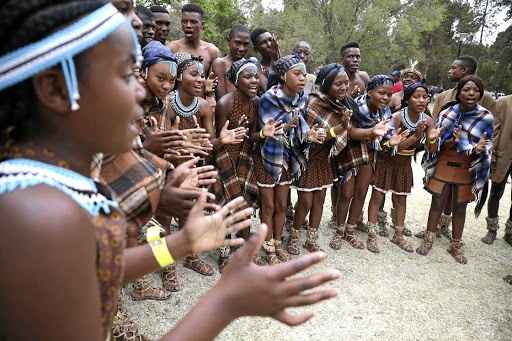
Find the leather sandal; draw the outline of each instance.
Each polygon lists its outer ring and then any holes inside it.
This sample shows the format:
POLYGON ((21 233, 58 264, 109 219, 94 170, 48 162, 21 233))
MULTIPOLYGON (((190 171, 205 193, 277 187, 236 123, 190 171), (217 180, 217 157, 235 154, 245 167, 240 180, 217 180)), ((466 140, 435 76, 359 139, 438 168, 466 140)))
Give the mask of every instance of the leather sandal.
POLYGON ((290 256, 282 247, 282 241, 280 240, 274 240, 275 252, 280 261, 286 261, 290 260, 291 257, 290 256))
POLYGON ((152 287, 146 285, 146 286, 143 287, 139 289, 140 288, 134 288, 132 292, 131 297, 133 300, 143 300, 147 299, 152 300, 166 300, 170 298, 171 296, 171 292, 165 290, 152 287))
POLYGON ((453 239, 449 244, 449 246, 447 250, 458 263, 463 264, 467 264, 467 259, 464 255, 462 251, 459 249, 465 244, 459 239, 460 240, 453 239))
POLYGON ((312 252, 325 251, 318 245, 317 241, 319 237, 318 230, 318 228, 316 229, 309 227, 308 228, 306 241, 303 246, 309 251, 312 252))
POLYGON ((422 243, 416 250, 417 253, 421 255, 425 256, 428 254, 432 247, 434 240, 435 236, 435 232, 425 231, 425 235, 422 243))
POLYGON ((118 311, 114 318, 112 326, 112 340, 115 341, 151 341, 143 335, 139 333, 138 329, 134 323, 127 315, 124 311, 118 311))
POLYGON ((389 240, 393 243, 397 245, 403 250, 407 252, 412 252, 414 251, 410 244, 402 237, 398 237, 396 234, 389 240))
POLYGON ((176 292, 180 290, 180 287, 179 283, 177 279, 176 270, 176 264, 172 264, 162 269, 162 277, 163 285, 164 289, 165 289, 172 292, 176 292))
POLYGON ((269 265, 273 265, 280 264, 281 262, 275 253, 270 252, 266 252, 266 260, 269 265))
POLYGON ((261 255, 257 254, 255 254, 252 261, 257 265, 259 266, 263 266, 267 264, 266 262, 261 255))
POLYGON ((497 235, 497 231, 488 231, 486 235, 483 237, 481 239, 482 242, 489 245, 492 245, 496 239, 497 235))
POLYGON ((367 249, 372 252, 375 253, 379 253, 380 251, 378 247, 376 235, 372 233, 370 233, 368 234, 367 245, 367 249))
POLYGON ((298 255, 300 254, 299 243, 300 230, 301 229, 297 230, 293 228, 290 231, 290 233, 289 240, 287 248, 288 253, 292 254, 293 255, 298 255))
POLYGON ((344 233, 343 226, 341 226, 337 228, 329 244, 330 247, 335 250, 339 250, 341 247, 341 242, 344 238, 344 233))
POLYGON ((185 267, 193 270, 204 276, 211 276, 215 273, 212 267, 204 262, 200 260, 198 256, 190 256, 185 259, 184 266, 185 267))
POLYGON ((152 300, 166 300, 170 298, 171 294, 170 292, 162 289, 156 288, 149 286, 147 278, 145 276, 133 282, 133 290, 130 297, 134 300, 143 300, 147 299, 152 300))
POLYGON ((219 272, 222 273, 225 268, 229 263, 230 261, 230 257, 225 257, 219 256, 217 263, 218 265, 219 272))

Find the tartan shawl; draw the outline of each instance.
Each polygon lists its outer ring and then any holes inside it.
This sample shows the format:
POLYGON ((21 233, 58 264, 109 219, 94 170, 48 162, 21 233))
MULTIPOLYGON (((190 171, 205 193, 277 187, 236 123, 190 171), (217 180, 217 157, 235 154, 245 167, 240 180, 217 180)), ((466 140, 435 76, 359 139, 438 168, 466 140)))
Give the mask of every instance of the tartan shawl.
MULTIPOLYGON (((259 191, 254 172, 254 166, 252 158, 250 154, 251 150, 251 145, 247 136, 240 146, 239 152, 235 155, 231 155, 225 145, 213 151, 213 156, 212 163, 218 172, 215 183, 211 185, 209 190, 215 195, 215 203, 221 206, 241 195, 246 201, 235 209, 238 211, 249 207, 258 208, 259 204, 259 191)), ((238 90, 234 94, 233 104, 230 111, 234 117, 243 115, 238 90)), ((256 117, 256 107, 253 100, 251 99, 249 107, 248 119, 253 121, 248 123, 251 127, 256 117)), ((236 124, 234 119, 230 124, 236 124)))
MULTIPOLYGON (((368 105, 368 94, 364 94, 357 97, 355 100, 358 106, 360 115, 359 118, 361 122, 360 128, 371 128, 380 122, 387 119, 391 119, 389 125, 393 127, 392 113, 388 106, 382 110, 378 110, 375 114, 370 112, 368 105)), ((389 135, 382 137, 377 137, 371 144, 370 148, 376 151, 380 151, 381 149, 380 142, 383 140, 389 140, 394 131, 392 131, 389 135)))
POLYGON ((296 127, 285 134, 279 136, 277 140, 271 138, 267 138, 262 142, 261 151, 262 161, 266 171, 278 183, 282 175, 283 167, 289 171, 293 182, 298 179, 307 166, 308 152, 310 143, 306 140, 309 127, 304 119, 307 96, 304 92, 297 94, 295 100, 290 99, 282 90, 282 85, 276 85, 269 89, 261 98, 259 113, 259 129, 262 129, 265 123, 271 119, 275 121, 282 120, 283 126, 295 116, 299 115, 299 119, 296 123, 296 127))
MULTIPOLYGON (((462 125, 462 133, 456 147, 457 153, 465 153, 468 155, 474 153, 477 145, 484 132, 486 132, 489 139, 492 139, 494 126, 494 119, 492 113, 478 104, 474 110, 467 112, 460 112, 460 104, 455 104, 440 113, 436 122, 445 127, 445 131, 441 137, 436 153, 429 155, 423 161, 423 167, 425 171, 425 181, 427 182, 434 174, 438 156, 442 145, 447 139, 452 137, 456 127, 462 125)), ((472 174, 472 191, 477 198, 478 203, 480 201, 482 190, 488 179, 491 160, 491 153, 492 143, 489 143, 482 153, 478 154, 472 162, 469 170, 472 174)))
MULTIPOLYGON (((343 104, 339 104, 333 101, 326 95, 320 92, 318 93, 313 93, 309 94, 306 110, 306 114, 305 118, 310 127, 318 123, 318 127, 324 129, 328 132, 330 128, 340 124, 344 115, 348 110, 343 104)), ((331 151, 330 153, 331 157, 338 155, 347 144, 348 138, 348 131, 345 131, 331 140, 331 151)))

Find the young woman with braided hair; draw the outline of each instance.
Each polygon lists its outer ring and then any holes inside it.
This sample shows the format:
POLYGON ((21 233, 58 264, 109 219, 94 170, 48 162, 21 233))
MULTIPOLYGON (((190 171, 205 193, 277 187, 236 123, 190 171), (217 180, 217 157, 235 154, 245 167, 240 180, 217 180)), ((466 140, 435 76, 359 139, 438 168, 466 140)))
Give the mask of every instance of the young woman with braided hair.
MULTIPOLYGON (((99 152, 116 153, 128 150, 138 129, 132 122, 141 116, 141 108, 138 104, 144 97, 143 89, 134 77, 133 66, 140 52, 134 31, 116 8, 97 1, 21 2, 12 0, 1 6, 0 11, 7 19, 0 23, 0 31, 4 44, 0 49, 0 129, 2 136, 0 151, 0 213, 2 217, 0 247, 5 257, 0 257, 0 274, 4 280, 0 283, 0 339, 27 340, 41 339, 108 340, 121 284, 168 264, 192 252, 201 252, 228 244, 238 244, 241 240, 224 241, 224 236, 248 226, 251 209, 227 216, 242 200, 238 198, 206 218, 202 212, 207 196, 203 193, 189 215, 186 224, 181 231, 161 239, 157 233, 148 233, 149 244, 124 250, 124 218, 116 202, 108 198, 108 189, 89 178, 92 154, 99 152)), ((260 246, 267 228, 262 225, 261 232, 244 247, 227 269, 220 283, 212 289, 168 336, 178 339, 212 339, 236 317, 247 315, 270 315, 288 324, 299 324, 312 317, 310 313, 292 316, 283 311, 285 307, 316 302, 335 296, 333 289, 301 296, 301 290, 314 287, 338 277, 338 273, 328 272, 312 277, 287 281, 288 277, 326 257, 320 252, 279 267, 260 268, 250 262, 255 250, 260 246), (208 325, 196 326, 206 316, 211 317, 208 325)))

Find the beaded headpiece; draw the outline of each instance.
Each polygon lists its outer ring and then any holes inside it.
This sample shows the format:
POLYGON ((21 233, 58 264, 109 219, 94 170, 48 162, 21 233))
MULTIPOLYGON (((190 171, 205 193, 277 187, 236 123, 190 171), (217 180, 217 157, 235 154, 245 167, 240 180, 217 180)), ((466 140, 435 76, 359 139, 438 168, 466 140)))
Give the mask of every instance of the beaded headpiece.
POLYGON ((257 64, 257 59, 253 57, 248 58, 250 59, 245 59, 243 58, 237 61, 233 62, 233 63, 230 69, 227 73, 227 77, 230 82, 234 84, 238 81, 239 76, 241 72, 247 68, 251 68, 252 73, 257 75, 258 71, 256 64, 257 64))
POLYGON ((140 47, 135 32, 130 24, 124 17, 111 3, 105 5, 72 24, 38 41, 17 49, 0 57, 0 92, 60 63, 61 64, 68 92, 72 110, 78 110, 79 106, 77 102, 80 98, 76 73, 73 57, 99 43, 124 23, 129 28, 133 38, 135 54, 139 63, 141 59, 140 47))
POLYGON ((169 72, 174 78, 177 74, 177 60, 175 55, 171 51, 168 47, 164 46, 161 42, 157 41, 152 41, 142 48, 143 59, 141 67, 148 75, 148 68, 153 65, 159 63, 165 63, 169 64, 169 72))

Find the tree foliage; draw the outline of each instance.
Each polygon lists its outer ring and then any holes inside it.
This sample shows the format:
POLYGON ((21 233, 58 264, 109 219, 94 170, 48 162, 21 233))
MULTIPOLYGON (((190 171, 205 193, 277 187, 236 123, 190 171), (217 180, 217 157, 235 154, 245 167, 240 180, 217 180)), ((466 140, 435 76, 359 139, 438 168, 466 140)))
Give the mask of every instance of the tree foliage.
MULTIPOLYGON (((493 46, 485 46, 486 36, 496 28, 496 14, 500 11, 507 11, 508 20, 512 14, 512 0, 330 0, 283 0, 280 10, 266 7, 261 0, 190 0, 204 9, 206 25, 202 38, 218 46, 222 54, 229 52, 225 37, 234 24, 247 24, 251 30, 261 25, 277 36, 283 54, 289 54, 297 41, 306 40, 312 47, 313 61, 309 64, 310 69, 339 60, 339 48, 348 41, 357 41, 361 44, 362 60, 361 68, 371 75, 388 73, 392 70, 406 67, 410 61, 418 60, 420 69, 426 74, 428 84, 446 88, 454 85, 448 83, 447 72, 453 60, 460 54, 470 54, 479 60, 479 71, 487 88, 508 93, 512 92, 511 75, 511 27, 500 34, 493 46)), ((141 2, 146 5, 159 4, 171 9, 172 25, 170 39, 178 39, 183 36, 180 25, 180 8, 186 1, 170 0, 147 0, 141 2)))

